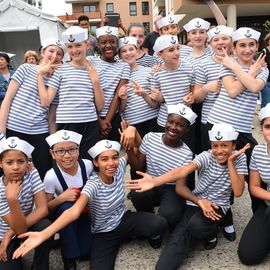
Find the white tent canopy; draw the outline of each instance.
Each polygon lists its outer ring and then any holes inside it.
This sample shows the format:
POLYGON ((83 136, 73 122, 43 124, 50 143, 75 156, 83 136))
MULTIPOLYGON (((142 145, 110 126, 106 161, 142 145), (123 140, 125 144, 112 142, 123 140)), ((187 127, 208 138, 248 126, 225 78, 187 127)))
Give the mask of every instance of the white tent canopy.
POLYGON ((49 37, 55 37, 60 38, 62 32, 66 29, 62 21, 55 16, 44 12, 37 8, 32 6, 21 0, 0 0, 0 51, 5 51, 16 54, 14 61, 15 65, 22 64, 24 52, 28 50, 34 50, 38 51, 42 41, 43 40, 49 37))

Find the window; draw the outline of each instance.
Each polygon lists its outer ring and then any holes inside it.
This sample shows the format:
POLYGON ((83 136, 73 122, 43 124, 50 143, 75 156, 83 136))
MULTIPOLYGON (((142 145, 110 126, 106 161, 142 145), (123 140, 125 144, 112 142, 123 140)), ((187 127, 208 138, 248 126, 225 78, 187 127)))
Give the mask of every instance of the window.
POLYGON ((150 31, 150 23, 148 22, 143 22, 143 25, 145 30, 145 34, 148 34, 150 31))
POLYGON ((149 15, 149 2, 147 1, 143 2, 142 3, 142 15, 149 15))
POLYGON ((129 4, 130 16, 136 16, 137 14, 137 7, 136 2, 130 2, 129 4))
POLYGON ((114 4, 112 3, 107 3, 106 6, 106 12, 114 12, 114 4))
POLYGON ((96 12, 97 11, 97 7, 94 5, 84 5, 83 8, 83 12, 87 13, 90 12, 96 12))
POLYGON ((90 33, 96 33, 97 26, 95 25, 90 25, 90 33))

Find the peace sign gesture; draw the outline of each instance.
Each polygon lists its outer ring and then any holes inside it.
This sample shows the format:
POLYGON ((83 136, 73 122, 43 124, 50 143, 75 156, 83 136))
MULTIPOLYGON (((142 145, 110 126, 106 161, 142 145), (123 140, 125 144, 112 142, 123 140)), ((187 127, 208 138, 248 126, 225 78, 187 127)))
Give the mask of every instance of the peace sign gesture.
POLYGON ((224 48, 222 48, 224 55, 225 56, 220 56, 216 55, 216 57, 220 62, 222 65, 232 70, 233 70, 233 69, 236 65, 235 61, 233 61, 233 59, 229 56, 224 48))

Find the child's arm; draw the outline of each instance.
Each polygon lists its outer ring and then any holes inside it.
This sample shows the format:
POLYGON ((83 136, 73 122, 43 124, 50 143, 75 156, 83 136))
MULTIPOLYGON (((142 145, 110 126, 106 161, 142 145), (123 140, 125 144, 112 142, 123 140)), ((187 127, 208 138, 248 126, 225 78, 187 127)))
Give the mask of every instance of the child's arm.
POLYGON ((234 162, 236 158, 246 151, 246 150, 250 148, 250 144, 246 144, 243 148, 239 150, 235 153, 231 155, 228 159, 228 166, 231 182, 232 189, 235 197, 240 197, 244 191, 245 183, 244 175, 242 174, 238 174, 236 170, 234 162))
POLYGON ((20 234, 26 232, 27 230, 27 225, 26 218, 23 212, 22 211, 19 199, 19 194, 22 188, 22 182, 20 181, 9 181, 5 187, 5 191, 7 200, 10 210, 10 211, 7 215, 3 216, 2 217, 2 218, 16 234, 20 234))
POLYGON ((55 67, 60 65, 56 65, 48 64, 46 65, 39 65, 38 67, 37 76, 38 90, 40 98, 40 102, 42 107, 48 107, 51 103, 55 96, 57 91, 58 90, 52 87, 47 87, 45 86, 43 76, 48 75, 50 75, 51 76, 55 67))
POLYGON ((23 238, 28 237, 28 239, 15 251, 13 255, 13 259, 18 258, 21 256, 23 256, 31 250, 38 246, 45 241, 55 234, 57 232, 75 220, 78 219, 82 211, 88 202, 89 199, 87 195, 83 194, 81 194, 81 195, 74 205, 70 208, 63 212, 59 218, 49 226, 47 228, 40 232, 28 232, 23 234, 19 236, 19 238, 23 238))
POLYGON ((119 90, 118 95, 119 99, 120 97, 120 103, 119 110, 122 114, 125 110, 125 108, 128 96, 128 91, 127 84, 123 84, 119 90))
POLYGON ((253 196, 262 200, 270 201, 270 192, 261 187, 261 180, 260 175, 258 171, 252 171, 251 169, 250 174, 250 184, 249 189, 250 187, 250 192, 253 196))
POLYGON ((142 192, 153 189, 155 187, 161 186, 161 185, 172 182, 177 181, 181 179, 185 179, 187 176, 198 168, 197 164, 193 162, 190 162, 189 164, 182 167, 178 167, 170 171, 163 175, 153 178, 149 175, 145 173, 139 172, 137 172, 137 174, 143 176, 143 178, 138 180, 130 180, 126 181, 126 187, 130 189, 135 190, 138 192, 142 192))
POLYGON ((93 85, 94 99, 97 112, 99 112, 103 109, 104 105, 104 94, 102 89, 101 89, 99 76, 97 72, 90 62, 86 60, 85 61, 86 66, 88 73, 88 75, 93 85))
POLYGON ((4 99, 1 105, 0 116, 0 132, 1 130, 4 135, 6 134, 6 129, 7 121, 10 109, 11 104, 18 90, 20 85, 19 84, 16 80, 12 79, 11 79, 4 99))
POLYGON ((205 0, 205 1, 212 13, 216 20, 218 25, 225 25, 225 27, 227 23, 226 19, 217 5, 213 0, 205 0))
POLYGON ((220 90, 221 86, 221 82, 222 81, 219 80, 215 81, 209 82, 203 85, 195 85, 193 94, 194 96, 194 100, 196 103, 201 102, 204 100, 208 93, 218 93, 220 90))

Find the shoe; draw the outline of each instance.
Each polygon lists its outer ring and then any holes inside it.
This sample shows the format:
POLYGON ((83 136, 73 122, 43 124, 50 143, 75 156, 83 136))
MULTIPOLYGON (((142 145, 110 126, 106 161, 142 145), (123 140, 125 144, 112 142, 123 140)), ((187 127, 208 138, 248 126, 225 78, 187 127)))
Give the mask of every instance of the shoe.
POLYGON ((64 269, 65 270, 77 270, 76 261, 76 259, 64 259, 63 257, 64 269))
POLYGON ((148 241, 150 245, 153 249, 158 249, 162 246, 161 245, 162 240, 160 235, 157 236, 150 239, 148 239, 148 241))
POLYGON ((213 242, 212 240, 208 241, 210 240, 205 240, 204 243, 204 249, 206 250, 210 250, 215 248, 217 244, 218 241, 216 237, 213 242))
POLYGON ((233 240, 234 242, 236 238, 236 234, 235 231, 230 233, 226 232, 224 228, 222 229, 224 237, 228 240, 232 242, 233 240))

